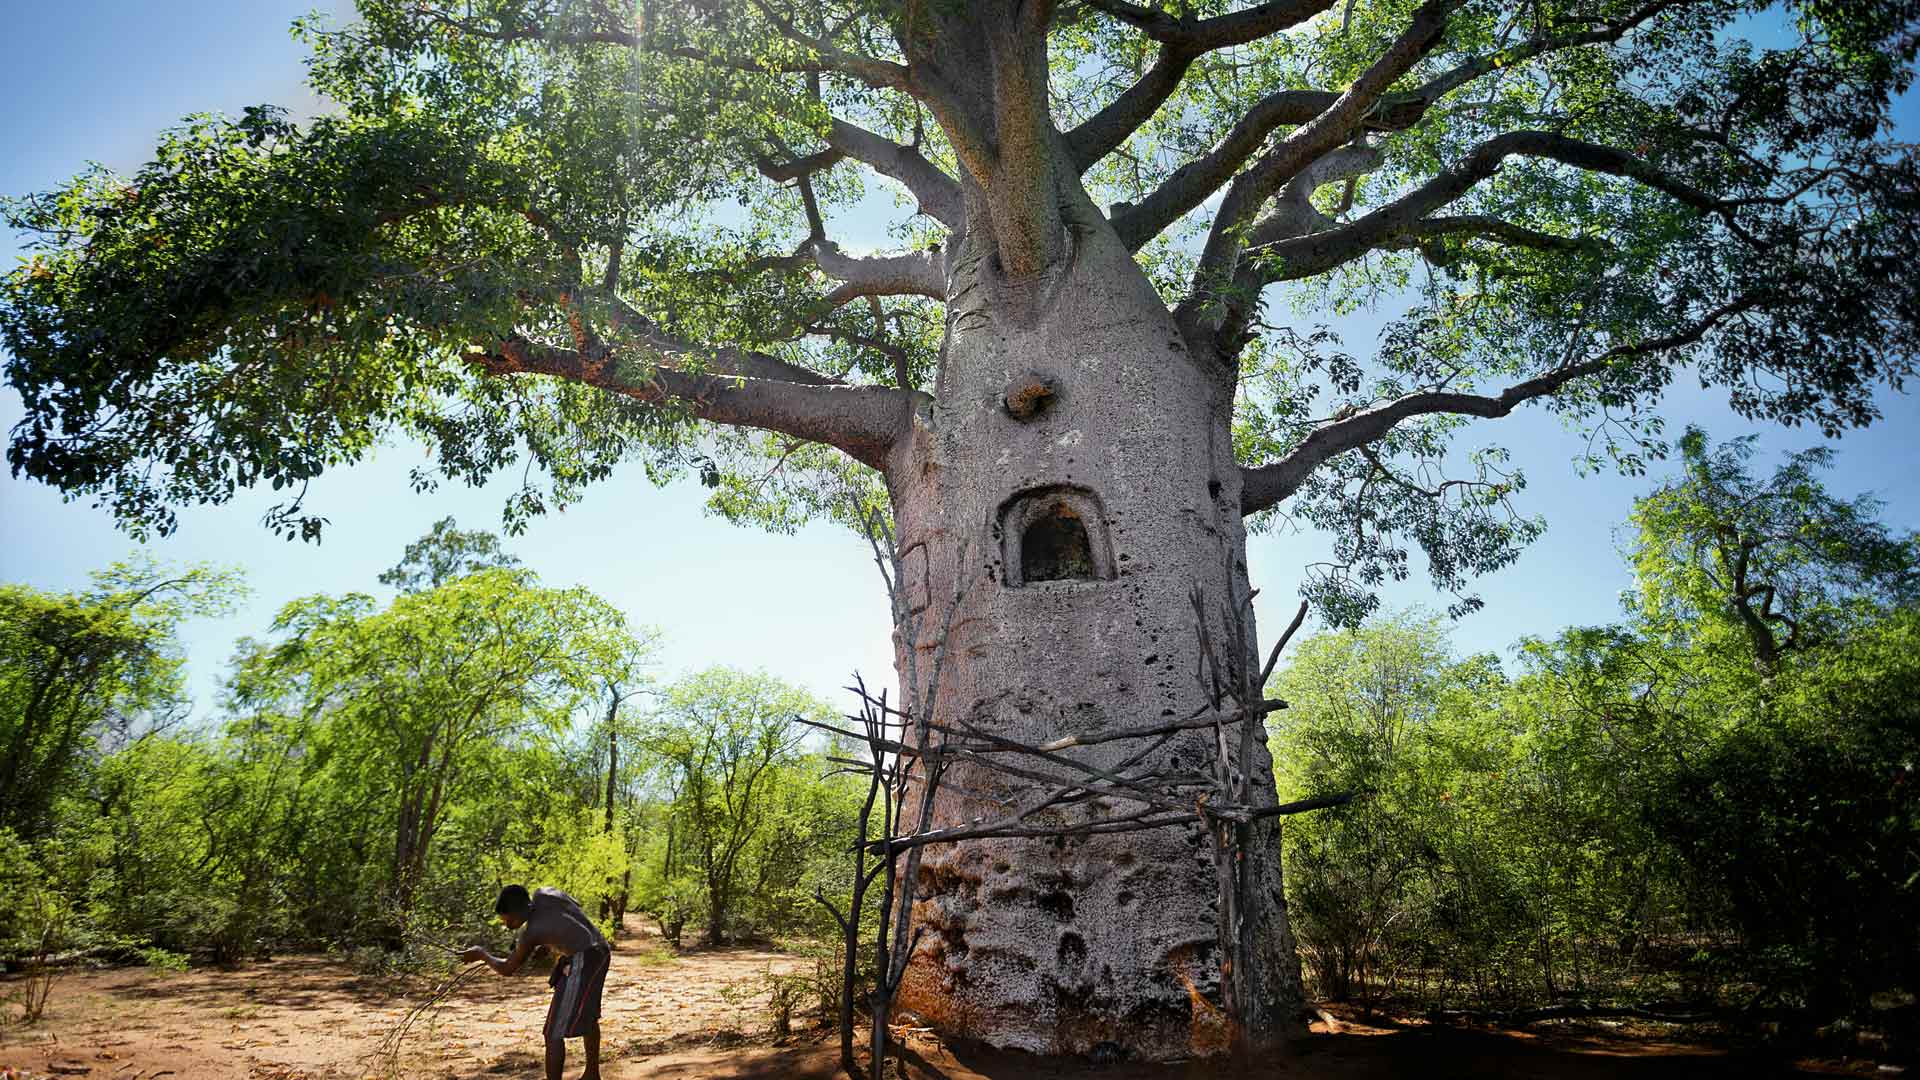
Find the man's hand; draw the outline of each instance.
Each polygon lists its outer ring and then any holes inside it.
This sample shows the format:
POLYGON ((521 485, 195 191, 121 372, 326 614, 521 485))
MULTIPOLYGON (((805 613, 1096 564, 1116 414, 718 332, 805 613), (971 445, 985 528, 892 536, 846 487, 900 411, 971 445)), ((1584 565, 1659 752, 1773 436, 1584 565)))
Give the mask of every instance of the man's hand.
POLYGON ((471 963, 478 962, 485 962, 490 958, 487 950, 480 946, 471 946, 460 954, 463 961, 471 963))

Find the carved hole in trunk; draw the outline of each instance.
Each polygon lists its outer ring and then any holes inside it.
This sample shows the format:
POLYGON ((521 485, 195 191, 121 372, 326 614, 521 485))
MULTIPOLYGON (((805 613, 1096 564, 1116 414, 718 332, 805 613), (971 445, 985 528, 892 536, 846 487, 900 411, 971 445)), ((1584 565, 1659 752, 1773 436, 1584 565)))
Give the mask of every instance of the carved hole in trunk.
POLYGON ((1064 503, 1058 503, 1046 514, 1030 524, 1021 540, 1021 566, 1023 581, 1092 579, 1096 576, 1087 531, 1078 514, 1064 503))
POLYGON ((1064 485, 1037 489, 1017 495, 1004 504, 1000 513, 1002 552, 1006 583, 1014 588, 1034 581, 1111 580, 1116 576, 1103 508, 1094 492, 1064 485))

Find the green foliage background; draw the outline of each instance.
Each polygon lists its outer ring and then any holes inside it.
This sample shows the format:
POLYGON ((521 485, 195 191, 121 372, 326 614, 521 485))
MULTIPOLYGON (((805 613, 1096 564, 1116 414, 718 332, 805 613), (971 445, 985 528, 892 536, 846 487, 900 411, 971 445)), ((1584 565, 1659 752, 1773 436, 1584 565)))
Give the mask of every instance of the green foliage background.
POLYGON ((1681 476, 1637 502, 1631 552, 1638 588, 1626 598, 1626 621, 1522 642, 1512 675, 1492 655, 1454 656, 1441 620, 1409 613, 1305 641, 1275 690, 1288 703, 1275 735, 1283 798, 1365 790, 1370 798, 1287 826, 1290 909, 1309 970, 1333 998, 1402 993, 1443 1003, 1523 1005, 1574 999, 1710 997, 1747 1009, 1808 1008, 1828 1017, 1904 1000, 1920 985, 1920 651, 1920 609, 1913 592, 1920 545, 1875 521, 1871 501, 1829 497, 1813 472, 1825 455, 1795 455, 1765 482, 1747 474, 1745 443, 1711 448, 1696 431, 1682 440, 1681 476), (1748 600, 1772 589, 1783 617, 1758 629, 1740 617, 1727 568, 1743 549, 1756 570, 1748 600))
POLYGON ((1 590, 1 751, 11 748, 6 819, 0 822, 0 876, 15 901, 0 919, 0 953, 21 958, 38 942, 118 958, 181 955, 232 963, 290 948, 340 949, 382 967, 427 968, 446 961, 443 946, 489 938, 493 895, 506 882, 563 888, 612 930, 630 908, 668 923, 681 904, 724 938, 765 938, 814 928, 813 888, 837 889, 857 792, 820 776, 828 770, 791 716, 827 717, 828 707, 766 675, 716 668, 661 686, 648 666, 656 637, 584 589, 546 589, 485 533, 460 532, 445 520, 382 579, 404 590, 388 602, 367 594, 304 597, 285 606, 267 639, 238 642, 215 717, 184 723, 173 629, 188 615, 216 611, 241 587, 234 572, 115 566, 90 591, 66 596, 14 585, 1 590), (752 783, 735 783, 734 767, 752 768, 752 783))
MULTIPOLYGON (((1273 687, 1289 706, 1268 720, 1282 800, 1360 791, 1347 807, 1291 819, 1283 832, 1289 909, 1306 968, 1323 997, 1514 1008, 1574 1001, 1688 1001, 1829 1018, 1911 1008, 1920 973, 1920 542, 1885 527, 1870 500, 1832 497, 1818 479, 1824 455, 1792 456, 1767 479, 1751 475, 1747 445, 1687 433, 1677 474, 1636 503, 1623 621, 1520 642, 1511 666, 1492 654, 1456 655, 1441 617, 1405 611, 1301 641, 1273 687)), ((718 666, 660 685, 648 669, 655 637, 585 590, 545 588, 491 538, 444 521, 383 577, 399 595, 309 596, 286 606, 268 638, 237 644, 216 718, 182 724, 174 628, 191 615, 219 610, 242 586, 233 572, 116 565, 75 595, 0 588, 0 746, 11 762, 0 845, 0 951, 17 960, 66 951, 160 963, 243 961, 285 949, 335 949, 385 970, 445 964, 443 945, 488 938, 493 893, 508 881, 564 888, 612 931, 649 925, 674 946, 772 939, 820 943, 836 936, 818 895, 845 906, 863 790, 794 719, 831 720, 832 707, 765 674, 718 666)))

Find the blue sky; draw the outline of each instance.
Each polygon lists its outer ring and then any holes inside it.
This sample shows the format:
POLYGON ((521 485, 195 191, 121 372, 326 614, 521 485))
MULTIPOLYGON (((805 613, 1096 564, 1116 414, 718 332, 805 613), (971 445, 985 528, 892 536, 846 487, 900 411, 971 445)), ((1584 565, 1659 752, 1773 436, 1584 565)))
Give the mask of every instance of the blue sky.
MULTIPOLYGON (((715 663, 765 668, 834 701, 856 667, 874 683, 892 680, 886 600, 865 542, 837 529, 815 526, 789 538, 742 529, 705 515, 697 485, 654 488, 634 469, 594 488, 568 511, 540 519, 508 545, 549 583, 586 585, 664 635, 662 676, 715 663)), ((128 170, 146 160, 156 132, 192 111, 238 111, 247 104, 276 103, 304 113, 317 105, 301 83, 303 51, 286 33, 291 20, 311 8, 342 10, 346 3, 290 3, 283 0, 177 0, 163 4, 73 0, 10 10, 0 86, 0 193, 20 194, 53 186, 92 160, 128 170)), ((401 446, 316 481, 310 501, 333 522, 320 546, 278 541, 258 523, 272 493, 244 495, 227 506, 186 510, 176 535, 147 545, 156 559, 234 564, 246 570, 254 592, 236 616, 190 625, 184 636, 203 713, 235 638, 264 632, 279 607, 297 595, 358 589, 382 594, 374 578, 437 519, 452 514, 467 528, 494 527, 514 476, 486 490, 447 486, 432 495, 413 495, 406 479, 421 449, 401 446)), ((1463 649, 1504 651, 1518 637, 1615 619, 1627 575, 1618 553, 1618 525, 1651 479, 1576 475, 1571 464, 1584 439, 1536 409, 1468 431, 1462 449, 1497 443, 1511 448, 1531 482, 1519 506, 1547 517, 1550 530, 1513 567, 1478 584, 1488 607, 1456 624, 1453 640, 1463 649)), ((82 586, 88 572, 136 549, 105 514, 39 485, 0 477, 0 579, 60 590, 82 586)), ((1844 495, 1870 490, 1886 501, 1889 522, 1904 529, 1920 526, 1920 456, 1912 449, 1920 398, 1886 393, 1882 424, 1842 438, 1830 486, 1844 495)), ((1254 539, 1249 552, 1269 635, 1283 625, 1302 566, 1322 557, 1324 545, 1312 535, 1271 535, 1254 539)), ((1753 430, 1713 395, 1684 384, 1662 409, 1673 433, 1695 422, 1720 439, 1753 430)), ((1760 427, 1763 468, 1787 452, 1821 442, 1818 432, 1760 427)), ((1386 594, 1389 604, 1445 605, 1418 573, 1386 594)), ((1920 139, 1920 108, 1910 96, 1901 109, 1903 136, 1920 139)), ((1368 349, 1372 331, 1358 322, 1344 327, 1349 349, 1368 349)), ((0 392, 0 425, 11 426, 21 415, 16 397, 0 392)), ((0 234, 0 261, 14 263, 17 238, 0 234)))

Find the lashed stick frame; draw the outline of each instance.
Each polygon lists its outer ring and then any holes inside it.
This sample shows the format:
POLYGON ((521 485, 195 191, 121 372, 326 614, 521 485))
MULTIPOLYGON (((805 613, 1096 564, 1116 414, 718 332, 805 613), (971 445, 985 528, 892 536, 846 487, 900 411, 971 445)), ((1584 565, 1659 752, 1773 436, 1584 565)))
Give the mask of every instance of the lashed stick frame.
MULTIPOLYGON (((1341 806, 1365 795, 1359 791, 1277 804, 1260 800, 1252 760, 1257 721, 1286 704, 1262 696, 1282 651, 1304 622, 1308 606, 1304 601, 1256 674, 1250 663, 1223 662, 1209 627, 1205 599, 1196 587, 1191 595, 1200 650, 1195 677, 1206 700, 1186 718, 1104 731, 1070 733, 1041 744, 1028 743, 966 723, 950 724, 930 721, 946 634, 935 645, 933 678, 922 684, 918 671, 907 671, 907 685, 927 699, 896 708, 854 676, 860 712, 846 716, 858 729, 800 717, 799 722, 865 746, 866 759, 829 756, 839 770, 868 776, 870 788, 859 818, 853 893, 846 913, 816 892, 843 930, 844 965, 840 1025, 843 1070, 854 1080, 866 1080, 853 1046, 853 994, 859 983, 858 944, 867 888, 882 879, 869 1061, 875 1077, 883 1076, 891 1004, 919 933, 909 933, 911 902, 899 903, 895 888, 915 881, 919 854, 927 845, 999 838, 1056 838, 1203 825, 1212 841, 1221 903, 1217 929, 1224 1014, 1229 1022, 1232 1053, 1245 1057, 1276 1018, 1259 1015, 1256 989, 1247 984, 1260 929, 1246 914, 1255 910, 1245 851, 1262 821, 1341 806), (1002 817, 935 829, 927 827, 947 764, 957 760, 1047 787, 1020 807, 996 798, 1008 810, 1002 817), (1198 771, 1169 772, 1140 767, 1175 737, 1192 730, 1211 730, 1210 754, 1198 771), (1035 820, 1042 812, 1095 799, 1133 804, 1140 809, 1077 821, 1035 820), (1077 759, 1066 751, 1120 741, 1144 743, 1116 765, 1102 767, 1077 759), (919 813, 911 829, 904 829, 903 812, 909 782, 918 779, 919 813), (882 811, 880 836, 871 835, 876 800, 882 811), (903 873, 895 872, 902 854, 909 860, 903 873)), ((895 583, 901 581, 900 565, 884 523, 869 516, 867 534, 890 595, 897 624, 915 640, 924 609, 909 609, 895 583)), ((1222 604, 1220 624, 1234 636, 1232 657, 1254 658, 1250 594, 1240 605, 1222 604)))

